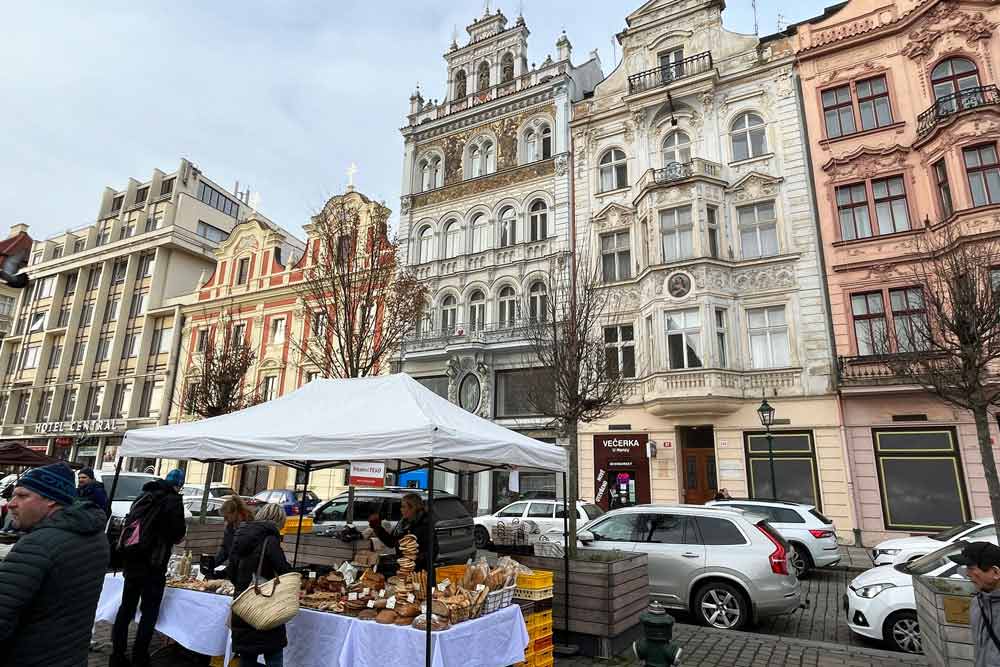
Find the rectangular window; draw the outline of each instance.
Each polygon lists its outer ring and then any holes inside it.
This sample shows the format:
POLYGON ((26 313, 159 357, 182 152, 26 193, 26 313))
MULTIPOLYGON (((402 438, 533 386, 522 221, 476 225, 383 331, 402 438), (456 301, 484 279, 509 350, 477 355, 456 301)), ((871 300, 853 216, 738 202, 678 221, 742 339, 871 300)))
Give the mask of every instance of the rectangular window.
POLYGON ((856 127, 854 113, 853 100, 849 84, 835 88, 822 91, 822 100, 827 137, 834 138, 856 132, 856 127))
POLYGON ((75 253, 80 252, 84 250, 86 246, 86 239, 78 239, 74 241, 73 252, 75 253))
POLYGON ((447 376, 441 376, 437 376, 414 378, 419 383, 439 396, 448 399, 449 379, 447 376))
POLYGON ((611 377, 616 377, 620 375, 623 377, 632 378, 636 377, 635 361, 634 332, 632 324, 604 327, 604 345, 606 361, 606 372, 611 377))
POLYGON ((145 253, 140 256, 139 261, 137 276, 139 279, 146 278, 151 276, 155 257, 154 253, 145 253))
POLYGON ((769 449, 768 434, 760 432, 745 432, 744 440, 749 476, 750 497, 756 499, 778 499, 814 505, 821 510, 821 496, 818 489, 818 474, 814 439, 812 431, 788 432, 771 432, 772 443, 769 449), (771 450, 773 454, 775 481, 771 476, 771 450))
POLYGON ((910 230, 908 214, 906 193, 902 176, 896 176, 871 181, 874 198, 875 214, 879 234, 889 234, 910 230))
POLYGON ((877 354, 881 351, 887 351, 888 336, 885 317, 883 297, 881 291, 872 293, 856 294, 851 295, 851 303, 858 354, 863 356, 877 354))
POLYGON ((116 385, 111 414, 111 418, 122 419, 127 418, 132 393, 133 381, 126 381, 116 385))
POLYGON ((73 420, 75 409, 78 389, 74 387, 75 388, 67 388, 63 394, 60 413, 61 415, 61 421, 69 421, 73 420))
POLYGON ((631 264, 629 231, 623 231, 601 236, 602 272, 604 282, 612 282, 629 279, 631 275, 631 264))
POLYGON ((237 276, 236 285, 242 285, 247 283, 249 275, 249 268, 250 258, 245 257, 238 260, 237 269, 237 276))
POLYGON ((122 354, 123 359, 135 358, 138 354, 138 344, 139 338, 137 332, 131 331, 126 333, 123 343, 122 354))
POLYGON ((842 237, 845 241, 859 238, 867 238, 873 235, 868 204, 866 183, 854 184, 836 187, 836 195, 838 214, 842 237))
POLYGON ((134 203, 137 204, 145 203, 148 197, 149 187, 145 186, 137 189, 134 203))
POLYGON ((713 258, 720 258, 720 234, 718 220, 718 208, 714 206, 708 206, 706 209, 709 252, 709 256, 713 258))
POLYGON ((124 201, 124 194, 114 196, 111 207, 111 212, 114 213, 118 211, 122 208, 124 201))
POLYGON ((140 417, 158 418, 160 414, 164 385, 163 380, 145 380, 143 386, 140 408, 140 417))
POLYGON ((700 368, 703 364, 700 318, 700 313, 698 309, 685 310, 666 313, 666 330, 668 367, 673 370, 677 369, 700 368))
POLYGON ((110 335, 104 335, 99 338, 96 354, 95 362, 100 363, 108 360, 109 356, 111 341, 110 335))
POLYGON ((112 223, 106 223, 99 229, 96 241, 97 246, 105 245, 110 241, 112 232, 112 223))
POLYGON ((74 346, 72 361, 72 365, 79 365, 83 363, 86 350, 86 343, 82 340, 76 340, 74 346))
POLYGON ((145 304, 146 292, 135 292, 132 296, 129 313, 129 318, 135 318, 143 314, 145 310, 145 304))
POLYGON ((16 345, 12 347, 7 359, 6 372, 8 375, 14 372, 20 359, 20 351, 16 345))
POLYGON ((891 289, 889 294, 897 352, 909 352, 927 349, 929 345, 930 335, 922 289, 918 287, 891 289))
POLYGON ((963 154, 966 171, 974 207, 1000 203, 1000 163, 997 152, 996 143, 963 149, 963 154))
POLYGON ((43 261, 44 253, 40 251, 32 254, 31 264, 34 265, 41 263, 43 261))
POLYGON ((87 290, 94 290, 99 286, 102 270, 100 265, 96 265, 90 269, 88 276, 87 290))
POLYGON ((78 273, 72 273, 67 275, 66 280, 66 284, 64 293, 66 297, 74 295, 77 287, 78 277, 78 273))
POLYGON ((755 369, 778 368, 790 366, 790 358, 789 337, 784 306, 771 307, 752 309, 747 310, 752 366, 755 369))
POLYGON ((950 217, 954 211, 952 196, 947 171, 946 161, 942 159, 933 164, 939 205, 944 218, 950 217))
POLYGON ((27 332, 32 333, 42 331, 44 328, 47 311, 33 312, 30 316, 27 332))
POLYGON ((285 337, 285 326, 286 320, 282 317, 280 318, 274 318, 271 320, 270 333, 270 344, 280 344, 284 343, 285 337))
POLYGON ((80 326, 89 326, 93 321, 94 312, 95 306, 93 301, 88 301, 83 304, 81 311, 80 326))
POLYGON ((64 253, 64 246, 60 245, 53 247, 52 258, 57 259, 62 257, 64 253))
POLYGON ((277 393, 277 377, 270 375, 263 378, 261 388, 261 397, 263 401, 269 401, 276 397, 277 393))
POLYGON ((322 311, 314 311, 312 314, 312 318, 310 328, 311 334, 315 337, 321 338, 325 336, 326 330, 326 314, 322 311))
POLYGON ((495 414, 500 418, 513 417, 538 416, 551 411, 554 404, 554 386, 550 369, 539 368, 496 372, 497 389, 495 414))
POLYGON ((173 190, 174 182, 175 178, 169 178, 162 181, 160 191, 160 196, 165 196, 171 194, 173 190))
POLYGON ((27 391, 22 391, 19 396, 14 423, 17 424, 23 424, 27 422, 27 418, 30 401, 30 393, 27 391))
POLYGON ((199 200, 231 217, 237 218, 239 213, 239 204, 235 201, 229 198, 205 182, 199 183, 199 200))
POLYGON ((714 312, 715 314, 716 342, 719 366, 721 368, 728 368, 727 324, 727 313, 726 309, 720 308, 716 308, 714 312))
POLYGON ((196 343, 196 352, 203 353, 207 350, 208 346, 210 332, 209 328, 205 327, 197 330, 196 335, 197 336, 196 343))
POLYGON ((12 316, 14 311, 15 303, 15 299, 12 297, 0 295, 0 316, 12 316))
POLYGON ((157 345, 152 348, 152 354, 162 354, 169 353, 172 340, 173 328, 171 327, 163 327, 159 329, 158 334, 157 345))
POLYGON ((128 264, 127 258, 114 261, 111 282, 113 284, 119 284, 124 282, 126 276, 128 264))
POLYGON ((197 227, 197 233, 211 241, 219 243, 227 239, 230 233, 202 221, 199 221, 197 227))
POLYGON ((52 370, 57 368, 60 362, 64 346, 64 336, 59 336, 54 339, 49 358, 48 369, 52 370))
POLYGON ((659 211, 659 218, 661 237, 661 244, 664 262, 669 262, 688 258, 693 255, 693 233, 692 210, 690 206, 659 211))
POLYGON ((33 299, 37 300, 51 297, 54 290, 54 277, 50 276, 35 281, 33 299))
POLYGON ((105 388, 103 385, 92 385, 89 390, 86 415, 88 419, 100 419, 101 411, 103 404, 105 388))
POLYGON ((884 74, 872 78, 857 82, 856 86, 862 130, 868 130, 891 125, 893 121, 887 83, 884 74))
MULTIPOLYGON (((336 260, 337 266, 344 266, 348 261, 352 255, 354 246, 352 234, 342 234, 337 239, 336 260)), ((446 258, 456 256, 453 254, 446 254, 446 258)), ((457 223, 453 223, 457 227, 457 223)))
POLYGON ((43 391, 38 404, 35 421, 39 423, 46 423, 49 421, 54 395, 54 391, 50 389, 43 391))
POLYGON ((106 305, 103 322, 106 323, 110 323, 114 321, 118 318, 120 306, 120 298, 118 295, 114 295, 108 298, 106 305))
POLYGON ((22 358, 21 369, 34 369, 38 367, 41 345, 29 345, 22 350, 22 358))
POLYGON ((965 522, 970 516, 955 430, 948 428, 908 428, 872 429, 885 528, 891 530, 930 532, 944 529, 965 522))
POLYGON ((306 372, 304 377, 305 383, 309 383, 316 379, 320 378, 320 372, 315 370, 311 370, 306 372))
POLYGON ((232 325, 230 342, 231 346, 236 347, 241 346, 245 344, 246 324, 242 322, 232 325))
POLYGON ((743 259, 752 259, 777 255, 779 250, 777 236, 777 229, 774 202, 770 201, 737 208, 742 254, 743 259))

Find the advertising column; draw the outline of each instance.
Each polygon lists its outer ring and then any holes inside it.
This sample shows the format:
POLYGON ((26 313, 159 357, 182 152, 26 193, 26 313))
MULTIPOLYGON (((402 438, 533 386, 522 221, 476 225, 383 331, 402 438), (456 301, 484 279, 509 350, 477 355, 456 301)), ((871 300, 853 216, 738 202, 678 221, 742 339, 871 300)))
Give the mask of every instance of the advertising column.
POLYGON ((616 434, 594 436, 595 503, 607 510, 651 502, 649 468, 647 450, 648 436, 644 434, 616 434))

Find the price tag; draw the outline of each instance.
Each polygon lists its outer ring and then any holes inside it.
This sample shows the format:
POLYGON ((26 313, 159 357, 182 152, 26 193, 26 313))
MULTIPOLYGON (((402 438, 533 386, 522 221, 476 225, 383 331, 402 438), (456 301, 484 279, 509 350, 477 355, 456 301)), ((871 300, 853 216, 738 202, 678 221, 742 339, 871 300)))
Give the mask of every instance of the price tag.
POLYGON ((450 584, 451 583, 449 578, 445 578, 445 579, 437 584, 440 589, 443 585, 446 589, 450 584))
POLYGON ((438 590, 442 592, 446 591, 448 587, 448 583, 441 583, 437 585, 438 590))
POLYGON ((394 595, 387 600, 386 608, 391 610, 395 608, 396 604, 396 599, 394 595))
POLYGON ((348 600, 351 601, 356 601, 358 598, 358 593, 356 592, 352 592, 348 594, 348 600))
POLYGON ((365 596, 369 594, 370 589, 366 587, 367 588, 363 588, 362 593, 362 595, 366 595, 365 596))
POLYGON ((309 579, 313 580, 317 578, 317 573, 314 571, 310 571, 309 574, 309 579))
POLYGON ((367 608, 371 609, 374 608, 374 600, 369 600, 367 604, 367 608))
POLYGON ((385 598, 386 592, 384 589, 379 591, 379 597, 381 598, 385 598))
POLYGON ((413 603, 415 600, 415 596, 411 593, 412 594, 407 594, 407 602, 409 603, 413 603))
POLYGON ((478 584, 476 587, 476 592, 482 591, 482 590, 486 588, 487 587, 483 584, 478 584))

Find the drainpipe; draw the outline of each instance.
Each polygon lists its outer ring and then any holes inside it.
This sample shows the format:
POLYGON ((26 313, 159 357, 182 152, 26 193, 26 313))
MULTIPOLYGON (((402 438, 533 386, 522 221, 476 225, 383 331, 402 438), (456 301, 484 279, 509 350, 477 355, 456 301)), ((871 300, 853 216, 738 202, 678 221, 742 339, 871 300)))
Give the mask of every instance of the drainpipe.
POLYGON ((837 402, 838 422, 842 458, 845 465, 845 473, 848 495, 851 501, 851 510, 854 515, 854 546, 862 546, 860 522, 861 516, 859 500, 855 492, 850 454, 848 445, 842 394, 840 390, 838 372, 839 366, 836 354, 836 343, 832 325, 833 318, 823 241, 815 182, 808 128, 804 112, 804 98, 801 79, 796 71, 794 74, 800 126, 804 134, 805 160, 810 187, 810 200, 816 234, 821 283, 824 294, 824 302, 827 318, 827 332, 833 367, 831 378, 837 402))

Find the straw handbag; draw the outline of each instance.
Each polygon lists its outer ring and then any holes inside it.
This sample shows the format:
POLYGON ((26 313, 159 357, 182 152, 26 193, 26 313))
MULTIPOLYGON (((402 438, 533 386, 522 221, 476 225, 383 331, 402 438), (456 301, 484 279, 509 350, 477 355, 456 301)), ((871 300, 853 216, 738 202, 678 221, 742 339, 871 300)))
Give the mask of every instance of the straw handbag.
POLYGON ((261 554, 256 571, 254 583, 233 600, 231 609, 233 613, 255 629, 262 631, 270 630, 291 620, 299 612, 299 596, 301 584, 301 574, 296 572, 283 574, 263 583, 258 584, 260 577, 267 541, 261 546, 261 554))

